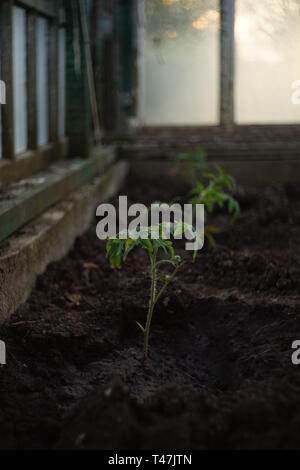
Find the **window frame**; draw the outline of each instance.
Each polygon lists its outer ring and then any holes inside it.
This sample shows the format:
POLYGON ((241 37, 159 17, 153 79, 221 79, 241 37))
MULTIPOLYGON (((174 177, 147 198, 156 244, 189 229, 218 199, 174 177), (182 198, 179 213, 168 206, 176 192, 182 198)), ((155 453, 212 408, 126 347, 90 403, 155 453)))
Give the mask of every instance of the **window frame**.
MULTIPOLYGON (((207 142, 212 154, 218 154, 218 158, 222 158, 221 146, 225 143, 230 145, 230 158, 253 157, 253 151, 263 149, 262 144, 267 148, 266 154, 271 154, 274 148, 285 158, 283 149, 287 149, 287 158, 296 152, 300 141, 300 123, 284 124, 238 124, 235 120, 234 100, 235 70, 235 28, 236 0, 219 0, 220 4, 220 90, 219 121, 217 125, 182 126, 140 125, 138 133, 142 139, 160 140, 165 138, 174 139, 174 142, 184 139, 186 144, 190 142, 194 145, 200 143, 207 142)), ((144 26, 144 3, 148 0, 137 0, 137 9, 141 24, 138 29, 139 43, 138 60, 141 60, 142 48, 141 39, 143 34, 142 30, 144 26)), ((143 72, 140 66, 139 75, 143 72)))
POLYGON ((0 162, 0 184, 7 184, 30 176, 34 173, 44 169, 56 161, 65 158, 68 152, 68 145, 69 139, 65 136, 60 139, 58 129, 59 122, 58 115, 58 51, 59 29, 61 22, 61 13, 63 4, 61 0, 2 0, 0 6, 1 72, 1 79, 6 83, 6 105, 1 106, 2 118, 2 158, 0 162), (27 110, 28 122, 27 151, 20 153, 15 153, 14 134, 13 49, 13 6, 24 8, 26 12, 27 24, 26 28, 27 38, 27 110), (42 146, 38 146, 37 75, 37 17, 44 17, 48 23, 48 142, 42 146))

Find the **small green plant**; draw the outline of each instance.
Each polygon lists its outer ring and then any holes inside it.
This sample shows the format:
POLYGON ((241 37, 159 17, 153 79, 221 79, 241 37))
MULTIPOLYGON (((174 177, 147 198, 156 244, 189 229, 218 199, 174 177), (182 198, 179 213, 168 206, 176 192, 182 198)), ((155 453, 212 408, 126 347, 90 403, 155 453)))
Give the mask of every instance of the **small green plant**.
MULTIPOLYGON (((151 239, 154 227, 153 226, 140 228, 139 237, 135 238, 126 233, 125 240, 122 232, 114 239, 108 239, 106 247, 107 255, 112 268, 121 269, 122 265, 127 259, 128 255, 136 248, 142 248, 149 254, 151 284, 148 310, 145 327, 137 321, 138 326, 142 332, 144 337, 143 362, 145 366, 148 358, 149 346, 149 339, 152 320, 154 309, 177 274, 184 264, 180 256, 176 255, 173 242, 165 238, 166 229, 170 233, 173 238, 182 235, 187 230, 193 230, 193 228, 184 223, 178 224, 169 223, 159 225, 158 229, 159 236, 155 239, 151 239), (164 266, 170 266, 172 270, 171 274, 161 274, 159 269, 164 266), (161 284, 159 290, 157 284, 161 284)), ((196 233, 195 238, 198 242, 198 247, 202 246, 201 241, 196 233)), ((195 249, 193 260, 197 255, 198 249, 195 249)))
POLYGON ((200 175, 204 174, 207 170, 206 158, 206 154, 203 148, 200 147, 194 151, 188 151, 185 153, 179 154, 176 159, 176 164, 180 172, 184 177, 187 183, 192 186, 196 184, 200 175))
MULTIPOLYGON (((216 165, 216 171, 212 172, 208 171, 205 152, 201 147, 196 150, 188 152, 179 156, 177 161, 186 168, 185 176, 190 175, 190 181, 192 188, 188 195, 189 201, 193 204, 204 204, 206 212, 210 214, 214 212, 216 208, 227 208, 228 212, 232 218, 231 220, 233 224, 240 215, 240 207, 238 202, 232 194, 236 186, 233 178, 229 175, 225 173, 221 166, 216 165)), ((205 236, 211 248, 215 248, 215 241, 214 236, 218 231, 217 227, 210 225, 206 225, 205 230, 205 236)))
POLYGON ((231 176, 226 174, 221 167, 216 165, 217 173, 205 173, 204 176, 208 181, 208 185, 198 181, 194 188, 190 192, 190 201, 194 204, 204 204, 207 211, 210 213, 214 212, 216 206, 222 209, 227 206, 229 214, 232 216, 232 222, 236 221, 240 214, 240 205, 230 192, 234 190, 235 186, 235 182, 231 176))

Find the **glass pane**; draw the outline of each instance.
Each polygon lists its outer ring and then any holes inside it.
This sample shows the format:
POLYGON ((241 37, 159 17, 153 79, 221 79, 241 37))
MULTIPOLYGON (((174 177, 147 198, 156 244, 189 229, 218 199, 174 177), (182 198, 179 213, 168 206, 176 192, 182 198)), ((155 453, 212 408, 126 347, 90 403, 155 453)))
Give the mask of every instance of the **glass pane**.
POLYGON ((65 134, 65 120, 66 118, 65 114, 66 86, 66 32, 64 28, 61 28, 59 32, 59 136, 64 138, 65 134))
POLYGON ((48 103, 48 23, 46 19, 39 17, 37 23, 37 89, 38 91, 37 96, 38 118, 38 145, 43 145, 48 142, 49 134, 48 103))
POLYGON ((218 0, 145 0, 145 23, 144 34, 139 36, 143 46, 140 59, 142 77, 140 102, 140 116, 142 123, 150 125, 184 125, 215 124, 219 123, 219 47, 220 13, 218 0))
POLYGON ((236 66, 235 105, 236 121, 243 124, 252 123, 294 123, 300 121, 300 106, 292 103, 292 85, 300 76, 300 0, 262 0, 258 1, 248 0, 236 0, 236 23, 235 27, 236 49, 236 66))
POLYGON ((26 13, 23 8, 15 7, 13 9, 13 57, 14 79, 13 87, 14 95, 14 113, 15 147, 15 152, 18 153, 25 151, 27 148, 27 102, 26 79, 27 70, 26 63, 26 13))

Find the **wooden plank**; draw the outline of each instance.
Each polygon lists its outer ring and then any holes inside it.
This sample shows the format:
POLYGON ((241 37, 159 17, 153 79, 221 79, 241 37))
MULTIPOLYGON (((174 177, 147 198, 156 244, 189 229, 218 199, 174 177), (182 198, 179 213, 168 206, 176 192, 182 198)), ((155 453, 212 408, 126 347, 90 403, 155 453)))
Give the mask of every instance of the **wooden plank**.
POLYGON ((118 85, 116 65, 118 60, 116 34, 116 17, 115 13, 117 6, 116 0, 101 0, 100 9, 101 20, 100 34, 102 30, 102 38, 101 42, 102 46, 101 57, 101 63, 99 63, 99 68, 101 71, 101 100, 102 122, 103 129, 108 133, 116 132, 118 127, 118 85))
POLYGON ((100 121, 102 121, 102 94, 103 84, 102 77, 103 73, 102 68, 102 64, 103 42, 105 34, 102 27, 103 15, 103 0, 95 0, 94 5, 94 14, 92 20, 92 29, 91 33, 92 41, 92 52, 94 69, 95 85, 96 96, 99 113, 100 121))
POLYGON ((235 0, 221 0, 221 92, 220 117, 221 125, 227 128, 232 128, 234 121, 234 72, 235 50, 234 36, 235 16, 235 0))
POLYGON ((18 4, 23 7, 29 9, 33 9, 40 14, 44 15, 50 18, 57 18, 58 16, 58 4, 57 0, 18 0, 18 4))
POLYGON ((0 160, 0 184, 7 185, 17 181, 21 179, 30 177, 34 173, 42 170, 58 159, 58 155, 55 146, 50 144, 48 146, 32 151, 31 149, 22 155, 18 155, 15 160, 0 160))
MULTIPOLYGON (((216 158, 211 161, 212 170, 216 164, 221 164, 225 171, 232 175, 236 180, 239 186, 257 188, 264 188, 266 185, 291 183, 296 184, 299 182, 300 174, 300 161, 285 161, 277 160, 269 161, 263 160, 259 161, 255 161, 250 164, 246 161, 235 161, 231 160, 225 161, 216 158)), ((130 167, 131 175, 133 179, 138 178, 140 174, 144 174, 143 178, 151 184, 158 179, 162 173, 167 174, 174 170, 174 165, 169 161, 158 161, 154 160, 144 161, 139 161, 135 160, 135 164, 130 167)))
POLYGON ((72 0, 66 0, 66 17, 67 21, 66 25, 67 47, 66 51, 67 59, 67 94, 66 98, 67 106, 66 113, 67 126, 66 133, 70 140, 69 151, 71 159, 79 155, 84 158, 88 158, 91 148, 92 125, 91 120, 90 105, 87 74, 86 61, 81 28, 78 4, 72 0))
POLYGON ((50 21, 49 24, 49 137, 50 141, 58 145, 58 38, 58 23, 55 21, 50 21))
POLYGON ((111 162, 112 151, 105 150, 94 157, 86 160, 75 160, 62 162, 52 166, 45 172, 36 175, 29 180, 24 180, 24 186, 18 184, 17 188, 8 188, 6 194, 2 195, 0 199, 0 241, 5 239, 27 223, 35 218, 52 205, 63 199, 70 193, 97 175, 106 166, 107 162, 111 162))
POLYGON ((2 156, 6 159, 14 159, 14 119, 13 74, 13 18, 12 16, 13 0, 2 0, 0 7, 0 35, 1 45, 0 49, 1 59, 1 79, 6 83, 6 105, 2 106, 2 150, 3 148, 2 156))
POLYGON ((270 142, 275 147, 274 141, 298 142, 300 138, 300 126, 297 124, 293 125, 235 125, 229 130, 221 126, 192 126, 188 127, 176 126, 172 127, 168 126, 154 127, 150 126, 144 127, 139 127, 136 140, 141 141, 148 139, 158 140, 163 139, 168 139, 178 141, 179 139, 187 141, 188 139, 198 141, 219 141, 220 139, 228 141, 259 142, 270 142))
POLYGON ((27 102, 28 124, 28 147, 31 149, 37 149, 37 33, 36 35, 37 27, 36 23, 37 21, 37 15, 35 11, 29 11, 27 14, 27 95, 28 97, 27 102))
POLYGON ((58 109, 57 124, 58 140, 61 141, 66 138, 66 31, 65 27, 58 27, 58 81, 57 105, 58 109))
POLYGON ((118 154, 121 158, 125 158, 135 162, 146 160, 154 160, 163 162, 168 160, 173 161, 179 153, 200 147, 204 148, 209 160, 218 158, 220 161, 237 160, 242 161, 250 167, 254 161, 273 161, 275 160, 284 162, 300 160, 300 137, 296 140, 288 142, 279 138, 262 141, 231 140, 222 137, 216 138, 215 134, 214 138, 209 139, 209 135, 203 138, 201 136, 172 138, 154 139, 155 138, 137 139, 131 142, 119 142, 118 154))

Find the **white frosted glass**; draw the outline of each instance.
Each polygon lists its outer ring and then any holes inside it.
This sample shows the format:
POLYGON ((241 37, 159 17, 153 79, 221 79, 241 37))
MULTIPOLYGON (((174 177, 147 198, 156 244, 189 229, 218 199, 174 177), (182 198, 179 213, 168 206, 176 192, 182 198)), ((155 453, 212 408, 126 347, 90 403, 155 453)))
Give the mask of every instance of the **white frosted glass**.
POLYGON ((182 125, 215 124, 219 123, 219 49, 220 17, 219 2, 215 0, 145 0, 145 29, 144 34, 140 34, 140 41, 143 46, 141 53, 144 59, 140 60, 143 70, 140 70, 142 79, 141 87, 140 120, 147 125, 182 125))
POLYGON ((66 101, 66 32, 64 28, 61 28, 59 32, 59 136, 64 138, 66 131, 65 127, 66 113, 66 105, 65 107, 66 101))
POLYGON ((27 148, 27 101, 26 78, 27 71, 26 62, 26 12, 23 8, 15 7, 13 9, 13 57, 14 79, 13 87, 14 95, 14 119, 15 141, 15 152, 18 153, 25 151, 27 148))
POLYGON ((47 143, 49 138, 48 95, 48 21, 40 16, 37 21, 37 98, 38 120, 38 145, 43 145, 47 143))
POLYGON ((235 26, 236 58, 235 101, 235 112, 236 122, 242 124, 256 123, 261 124, 283 124, 300 122, 300 106, 292 103, 292 83, 300 79, 300 0, 236 0, 236 22, 235 26))

